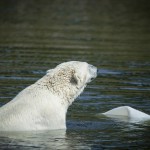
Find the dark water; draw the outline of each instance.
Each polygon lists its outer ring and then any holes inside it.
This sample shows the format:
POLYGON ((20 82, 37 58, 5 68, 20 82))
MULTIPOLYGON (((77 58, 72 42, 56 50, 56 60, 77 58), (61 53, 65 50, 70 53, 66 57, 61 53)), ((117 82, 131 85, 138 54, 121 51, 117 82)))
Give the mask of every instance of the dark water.
POLYGON ((97 117, 96 114, 107 111, 115 107, 127 105, 150 114, 150 21, 150 2, 145 0, 128 0, 124 1, 116 0, 69 0, 71 1, 63 0, 32 0, 28 1, 20 0, 1 0, 0 3, 0 104, 1 106, 11 100, 17 93, 43 76, 48 69, 54 67, 58 64, 63 62, 72 60, 85 61, 99 67, 99 73, 97 79, 90 83, 83 93, 73 104, 68 110, 67 119, 67 131, 20 132, 4 133, 0 133, 0 149, 15 149, 19 150, 30 149, 114 149, 150 149, 150 122, 139 124, 114 120, 104 117, 97 117))

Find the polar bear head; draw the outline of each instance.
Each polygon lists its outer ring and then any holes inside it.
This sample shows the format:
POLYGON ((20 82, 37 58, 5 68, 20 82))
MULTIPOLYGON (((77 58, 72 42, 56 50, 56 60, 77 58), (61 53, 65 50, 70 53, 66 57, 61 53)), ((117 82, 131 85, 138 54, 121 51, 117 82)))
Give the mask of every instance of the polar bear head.
POLYGON ((71 62, 66 62, 56 66, 56 68, 48 70, 46 75, 36 83, 42 85, 52 92, 54 94, 58 95, 62 100, 62 102, 61 103, 66 105, 66 103, 68 107, 80 93, 83 91, 87 84, 88 83, 92 81, 97 75, 97 68, 85 62, 73 61, 69 61, 71 62))

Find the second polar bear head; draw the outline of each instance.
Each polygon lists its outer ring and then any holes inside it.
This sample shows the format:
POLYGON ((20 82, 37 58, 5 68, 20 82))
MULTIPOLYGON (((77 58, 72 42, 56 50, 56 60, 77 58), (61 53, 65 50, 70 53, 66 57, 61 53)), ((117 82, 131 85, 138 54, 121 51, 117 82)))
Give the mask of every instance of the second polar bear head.
POLYGON ((97 68, 85 62, 73 61, 69 61, 71 62, 65 62, 61 64, 60 64, 53 69, 48 70, 46 76, 45 76, 37 82, 39 84, 44 86, 48 88, 52 93, 57 95, 63 100, 62 103, 66 103, 67 102, 69 106, 80 93, 84 90, 85 86, 95 78, 96 78, 97 74, 97 68))

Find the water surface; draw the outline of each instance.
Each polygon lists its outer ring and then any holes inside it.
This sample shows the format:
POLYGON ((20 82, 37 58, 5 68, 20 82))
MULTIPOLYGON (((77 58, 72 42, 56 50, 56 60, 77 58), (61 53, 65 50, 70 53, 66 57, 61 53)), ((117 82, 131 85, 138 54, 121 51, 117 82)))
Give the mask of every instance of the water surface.
POLYGON ((149 141, 150 137, 150 122, 139 124, 110 119, 103 116, 97 118, 96 114, 107 111, 115 107, 123 106, 127 105, 144 112, 150 114, 150 70, 150 30, 149 26, 150 22, 150 5, 148 1, 134 0, 130 1, 108 0, 87 0, 77 1, 73 0, 69 1, 61 0, 50 1, 34 0, 27 1, 19 0, 1 0, 0 3, 0 105, 2 106, 13 98, 17 93, 43 76, 47 70, 54 67, 58 64, 67 61, 75 60, 88 62, 98 67, 98 77, 93 82, 89 84, 85 90, 77 99, 69 109, 67 116, 67 131, 57 131, 21 132, 0 133, 0 148, 5 149, 66 149, 150 149, 149 141))

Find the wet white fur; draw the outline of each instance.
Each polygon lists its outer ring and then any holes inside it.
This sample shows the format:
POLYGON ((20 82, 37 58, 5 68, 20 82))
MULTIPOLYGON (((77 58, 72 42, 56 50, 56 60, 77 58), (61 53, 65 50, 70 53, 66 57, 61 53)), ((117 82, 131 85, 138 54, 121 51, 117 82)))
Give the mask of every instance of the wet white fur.
POLYGON ((71 62, 62 63, 55 68, 47 71, 47 74, 35 83, 32 85, 26 88, 22 91, 11 101, 5 105, 0 108, 0 131, 16 131, 37 130, 43 130, 62 129, 66 129, 66 114, 68 108, 79 94, 83 91, 87 83, 91 81, 91 78, 95 78, 97 73, 96 67, 94 67, 84 62, 71 61, 71 62))

